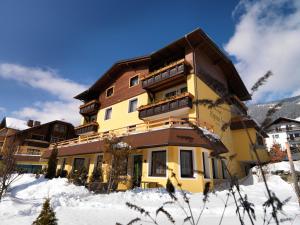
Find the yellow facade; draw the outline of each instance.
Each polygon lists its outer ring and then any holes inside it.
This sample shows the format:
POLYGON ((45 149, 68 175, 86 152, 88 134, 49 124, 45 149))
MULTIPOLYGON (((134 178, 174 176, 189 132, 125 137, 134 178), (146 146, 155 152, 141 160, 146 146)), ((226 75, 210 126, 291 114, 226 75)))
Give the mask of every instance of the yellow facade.
MULTIPOLYGON (((103 132, 125 127, 136 124, 142 123, 143 121, 138 118, 138 113, 137 111, 129 113, 128 111, 128 107, 130 99, 129 99, 116 104, 112 106, 99 110, 98 114, 97 115, 97 121, 99 125, 98 132, 103 132), (105 120, 105 112, 107 108, 112 108, 112 114, 111 119, 105 120)), ((133 98, 132 99, 138 98, 138 107, 142 105, 144 105, 148 104, 148 97, 147 93, 143 93, 143 94, 137 96, 133 98)))
MULTIPOLYGON (((142 165, 142 182, 153 182, 157 183, 158 187, 165 187, 168 178, 170 178, 174 185, 178 188, 177 181, 181 184, 183 189, 188 190, 192 192, 199 192, 203 191, 204 185, 206 182, 210 182, 212 184, 218 180, 222 180, 222 169, 220 160, 218 160, 218 177, 213 179, 212 159, 209 160, 209 178, 205 179, 203 175, 202 152, 209 152, 209 150, 203 148, 197 147, 175 146, 164 146, 160 147, 136 150, 129 158, 128 161, 127 174, 129 177, 129 183, 123 184, 119 184, 119 189, 122 190, 130 188, 131 184, 130 180, 133 174, 133 155, 141 155, 144 163, 142 165), (151 158, 151 152, 156 151, 160 151, 165 149, 167 158, 167 173, 165 177, 157 177, 151 176, 149 172, 150 168, 151 158), (193 178, 182 178, 180 168, 180 150, 192 150, 194 159, 193 162, 194 170, 195 170, 193 178), (175 173, 177 180, 173 177, 172 179, 172 173, 175 173)), ((88 170, 89 177, 91 176, 95 166, 96 160, 98 154, 90 154, 88 155, 84 155, 65 157, 60 159, 58 163, 58 169, 60 169, 62 165, 64 159, 66 159, 66 163, 64 169, 69 173, 71 172, 73 163, 75 158, 85 158, 85 165, 88 170)), ((107 164, 109 156, 105 155, 104 158, 104 162, 102 165, 103 172, 109 165, 107 164)), ((104 175, 104 182, 107 181, 105 174, 104 175)))
MULTIPOLYGON (((159 57, 173 53, 174 49, 155 56, 163 62, 154 61, 160 66, 155 65, 152 72, 147 71, 142 82, 152 79, 152 84, 137 91, 136 93, 142 93, 124 100, 121 95, 117 95, 115 100, 104 104, 109 106, 97 111, 98 134, 92 134, 102 139, 105 132, 113 133, 121 130, 118 135, 132 135, 125 131, 135 125, 143 124, 147 125, 151 122, 171 118, 187 119, 195 121, 194 125, 208 130, 218 135, 228 152, 221 155, 229 169, 231 174, 241 177, 245 176, 248 168, 254 165, 256 160, 251 149, 251 144, 245 129, 222 129, 223 125, 230 122, 238 116, 233 113, 234 106, 244 108, 243 103, 240 103, 240 99, 245 100, 250 99, 250 95, 240 80, 235 71, 222 65, 231 63, 226 61, 221 65, 223 59, 220 52, 213 49, 211 44, 207 45, 211 55, 201 48, 197 49, 190 48, 192 42, 186 43, 188 37, 185 35, 185 39, 180 41, 175 49, 184 42, 186 45, 181 55, 182 59, 177 59, 170 63, 170 59, 166 57, 166 61, 159 57), (192 104, 197 100, 210 100, 214 101, 220 97, 217 88, 213 85, 207 85, 211 81, 203 79, 205 77, 217 80, 216 84, 220 83, 238 99, 238 103, 226 103, 212 108, 199 104, 192 104), (137 110, 129 113, 129 104, 132 99, 138 99, 137 108, 141 110, 152 108, 153 114, 146 112, 144 118, 137 110), (168 110, 162 110, 162 104, 171 105, 171 101, 177 101, 177 105, 172 110, 170 105, 168 110), (111 118, 104 120, 107 108, 112 108, 111 118), (163 73, 169 74, 169 78, 163 78, 163 73), (230 87, 232 81, 237 82, 230 87), (171 75, 173 69, 177 70, 171 75), (183 99, 188 101, 182 103, 183 99), (197 68, 202 70, 197 72, 197 68), (226 75, 231 72, 231 76, 226 75)), ((132 168, 134 155, 142 155, 142 182, 155 182, 160 186, 165 187, 168 178, 171 178, 171 170, 175 173, 182 188, 194 192, 202 192, 206 181, 213 185, 226 179, 226 173, 220 160, 211 158, 203 159, 203 152, 210 153, 214 151, 211 146, 186 144, 181 146, 179 142, 171 145, 159 146, 153 144, 143 145, 133 152, 128 161, 127 174, 130 178, 133 174, 132 168), (166 150, 166 163, 168 170, 165 177, 155 177, 150 175, 151 161, 151 153, 158 150, 166 150), (181 168, 180 151, 186 149, 192 151, 193 167, 194 177, 181 178, 181 168), (148 147, 155 146, 155 148, 148 147)), ((66 165, 64 169, 71 172, 75 158, 84 158, 90 176, 94 169, 98 154, 66 156, 66 165)), ((99 98, 91 101, 99 101, 108 87, 117 86, 118 79, 116 74, 110 73, 103 76, 110 79, 103 79, 104 84, 101 83, 101 79, 93 86, 98 88, 103 86, 103 90, 92 90, 95 92, 99 91, 99 98)), ((128 91, 126 82, 123 82, 126 77, 124 74, 128 72, 136 73, 136 68, 126 64, 118 76, 123 78, 119 91, 128 91)), ((162 124, 160 129, 175 128, 171 125, 185 125, 183 120, 173 124, 170 120, 162 124)), ((104 173, 104 183, 106 178, 105 172, 110 165, 110 158, 105 154, 102 166, 104 173)), ((262 162, 267 162, 270 158, 264 149, 259 148, 258 153, 262 162)), ((257 133, 256 127, 248 127, 248 131, 253 142, 256 143, 257 133)), ((87 106, 91 98, 84 97, 90 91, 79 94, 87 106)), ((130 189, 130 184, 120 184, 119 189, 130 189)), ((197 40, 205 45, 203 40, 210 41, 208 37, 197 40)), ((144 130, 134 130, 140 132, 149 132, 149 126, 144 130)), ((64 157, 60 157, 59 164, 60 169, 64 157)), ((83 118, 80 124, 85 124, 83 118)), ((103 97, 103 101, 108 100, 103 97)))
MULTIPOLYGON (((219 177, 213 178, 213 173, 212 158, 209 159, 209 168, 210 178, 205 179, 203 175, 203 166, 202 151, 210 152, 209 150, 199 147, 173 146, 161 146, 161 147, 141 149, 132 153, 132 155, 141 155, 143 160, 142 169, 142 182, 155 182, 162 187, 166 186, 167 179, 171 177, 172 171, 176 174, 179 182, 183 188, 192 192, 199 192, 203 191, 205 182, 217 183, 225 178, 220 174, 224 173, 220 160, 217 163, 217 173, 219 177), (167 154, 167 165, 168 169, 166 177, 154 177, 149 175, 149 171, 151 158, 150 153, 157 150, 166 150, 167 154), (180 162, 179 155, 180 149, 188 149, 193 151, 194 169, 196 171, 193 178, 180 178, 180 162)), ((215 133, 219 135, 221 140, 230 152, 222 155, 228 159, 227 164, 231 173, 240 177, 245 176, 244 162, 250 162, 255 161, 253 153, 250 148, 250 142, 244 129, 233 131, 227 128, 224 132, 221 128, 224 123, 229 123, 233 115, 231 113, 231 106, 226 103, 218 107, 209 109, 206 105, 193 105, 186 116, 190 118, 195 118, 203 124, 207 124, 215 133)), ((110 131, 145 122, 139 119, 137 111, 131 113, 127 112, 130 99, 111 105, 112 111, 111 119, 104 121, 105 112, 106 108, 99 110, 97 116, 97 121, 99 125, 98 132, 110 131)), ((193 74, 189 74, 185 83, 182 83, 170 89, 158 92, 155 96, 155 100, 162 100, 168 91, 177 90, 186 86, 188 92, 192 94, 196 99, 206 99, 215 100, 220 97, 201 80, 193 74)), ((91 154, 87 155, 82 155, 65 157, 59 159, 58 170, 61 166, 64 158, 67 160, 64 169, 70 173, 75 158, 84 158, 89 177, 91 176, 95 166, 96 160, 98 154, 91 154)), ((144 93, 134 97, 138 99, 138 106, 150 104, 150 100, 147 93, 144 93)), ((106 180, 106 175, 105 173, 110 161, 107 155, 104 155, 104 163, 101 165, 104 172, 104 183, 106 180)), ((269 157, 265 150, 260 149, 259 152, 262 161, 268 161, 269 157)), ((128 160, 128 168, 127 175, 132 178, 132 156, 128 160)), ((256 131, 253 127, 248 130, 254 142, 256 141, 256 131)), ((123 190, 131 187, 131 183, 119 184, 119 189, 123 190)), ((173 183, 176 184, 176 180, 172 178, 173 183)))

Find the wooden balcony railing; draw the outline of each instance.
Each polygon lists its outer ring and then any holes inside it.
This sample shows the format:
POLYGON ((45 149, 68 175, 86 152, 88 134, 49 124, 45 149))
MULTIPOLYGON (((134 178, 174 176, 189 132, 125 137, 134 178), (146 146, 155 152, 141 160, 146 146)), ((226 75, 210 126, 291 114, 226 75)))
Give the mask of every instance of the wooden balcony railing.
POLYGON ((172 128, 191 128, 190 123, 192 123, 213 133, 214 131, 213 126, 205 122, 197 122, 196 118, 185 118, 170 117, 157 120, 153 120, 148 122, 136 124, 104 132, 91 134, 81 135, 77 138, 67 140, 51 144, 50 147, 51 148, 56 145, 59 147, 63 147, 72 145, 76 145, 81 143, 85 143, 102 140, 107 137, 111 135, 115 135, 119 137, 124 136, 132 135, 133 134, 149 132, 161 129, 172 128))
POLYGON ((187 92, 182 94, 181 94, 170 98, 159 101, 158 102, 138 107, 139 114, 139 118, 141 119, 157 115, 184 108, 189 107, 187 108, 192 108, 192 103, 193 95, 187 92))
POLYGON ((100 105, 98 100, 93 100, 91 101, 86 103, 80 106, 80 114, 85 115, 89 115, 95 113, 99 110, 100 105))
POLYGON ((142 87, 145 89, 149 89, 157 91, 163 88, 165 88, 164 89, 168 87, 182 82, 186 79, 187 69, 186 63, 184 59, 182 59, 178 61, 160 69, 151 73, 145 77, 141 79, 142 83, 142 87))
POLYGON ((86 133, 97 132, 98 128, 98 126, 99 126, 97 122, 90 122, 92 123, 88 123, 77 127, 75 127, 75 132, 77 135, 81 135, 86 133))

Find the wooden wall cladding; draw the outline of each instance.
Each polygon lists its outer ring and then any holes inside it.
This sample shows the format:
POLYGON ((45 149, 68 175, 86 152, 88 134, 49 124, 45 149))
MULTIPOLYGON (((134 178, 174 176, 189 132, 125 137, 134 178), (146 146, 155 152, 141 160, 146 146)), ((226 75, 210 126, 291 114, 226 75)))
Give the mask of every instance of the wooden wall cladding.
POLYGON ((131 87, 129 87, 130 78, 134 77, 135 75, 139 75, 139 79, 140 78, 148 74, 148 68, 144 67, 140 68, 130 69, 120 72, 120 73, 115 80, 101 90, 100 97, 99 95, 100 109, 102 109, 108 107, 112 105, 131 98, 140 94, 144 93, 146 91, 142 88, 142 84, 139 80, 139 84, 135 86, 131 87), (110 97, 106 97, 106 89, 112 86, 113 86, 114 88, 114 92, 112 96, 110 97))

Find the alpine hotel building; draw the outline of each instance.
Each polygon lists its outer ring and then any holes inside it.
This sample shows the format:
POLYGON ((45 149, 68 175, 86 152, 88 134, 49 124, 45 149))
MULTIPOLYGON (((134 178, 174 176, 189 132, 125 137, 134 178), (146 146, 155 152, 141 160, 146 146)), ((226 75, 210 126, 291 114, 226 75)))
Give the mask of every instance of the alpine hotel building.
MULTIPOLYGON (((110 162, 109 157, 103 151, 103 138, 109 134, 115 134, 134 149, 128 159, 125 174, 131 178, 131 183, 139 180, 138 184, 165 186, 167 181, 171 176, 170 168, 176 173, 183 189, 193 192, 202 192, 205 182, 218 183, 226 179, 228 175, 224 169, 223 163, 226 163, 231 173, 243 177, 256 162, 256 158, 252 152, 249 139, 239 116, 240 112, 248 113, 243 101, 252 99, 231 61, 201 29, 197 29, 165 47, 149 55, 117 62, 105 73, 87 90, 79 94, 75 98, 82 101, 79 111, 82 116, 81 125, 75 128, 78 138, 57 143, 59 160, 58 167, 69 171, 85 166, 91 175, 95 167, 100 164, 104 172, 110 162), (215 108, 209 108, 202 104, 195 104, 195 100, 207 99, 215 100, 224 93, 229 93, 235 96, 231 100, 215 108), (231 121, 230 126, 227 130, 222 129, 223 124, 231 121), (213 156, 219 155, 226 157, 222 162, 213 156), (201 136, 195 125, 203 131, 201 136)), ((267 162, 270 158, 264 147, 263 138, 266 134, 259 132, 259 127, 253 120, 249 119, 244 121, 251 137, 259 147, 258 151, 262 161, 267 162)), ((132 184, 120 184, 119 189, 131 188, 132 184)), ((46 159, 50 154, 51 149, 42 156, 46 159)))

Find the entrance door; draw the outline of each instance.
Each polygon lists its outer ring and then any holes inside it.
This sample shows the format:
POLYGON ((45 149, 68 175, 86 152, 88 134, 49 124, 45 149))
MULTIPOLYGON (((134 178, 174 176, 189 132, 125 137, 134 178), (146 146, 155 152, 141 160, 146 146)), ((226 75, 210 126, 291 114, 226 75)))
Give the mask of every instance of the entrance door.
POLYGON ((133 188, 136 187, 140 187, 142 174, 142 155, 134 155, 133 158, 133 188))

